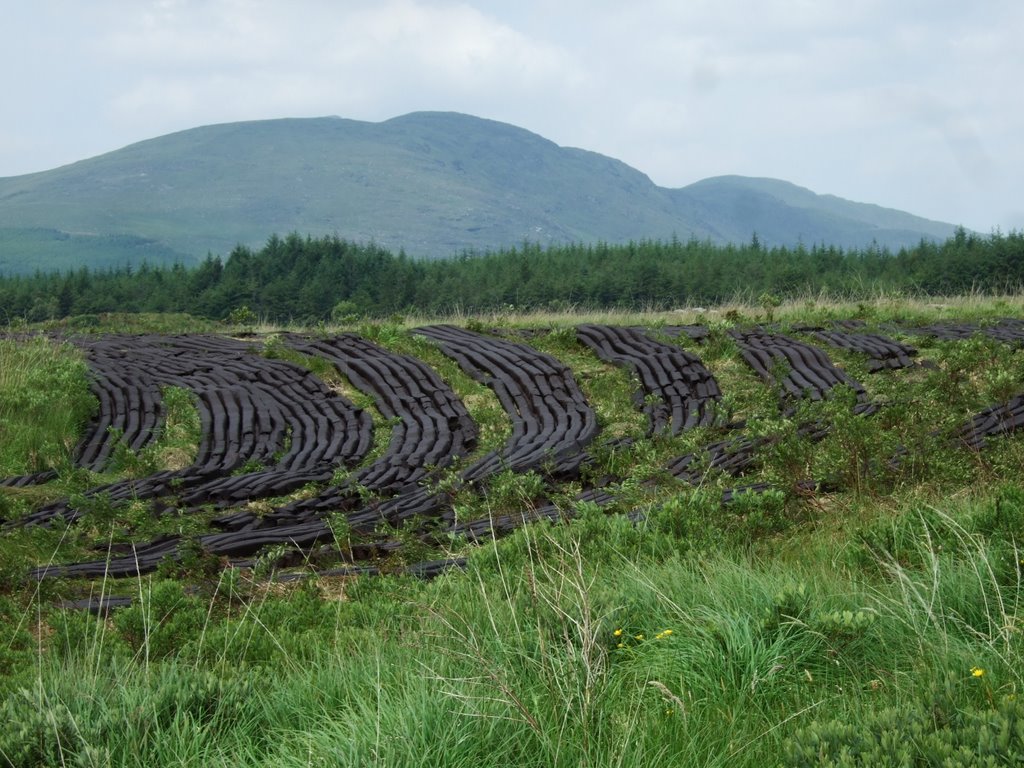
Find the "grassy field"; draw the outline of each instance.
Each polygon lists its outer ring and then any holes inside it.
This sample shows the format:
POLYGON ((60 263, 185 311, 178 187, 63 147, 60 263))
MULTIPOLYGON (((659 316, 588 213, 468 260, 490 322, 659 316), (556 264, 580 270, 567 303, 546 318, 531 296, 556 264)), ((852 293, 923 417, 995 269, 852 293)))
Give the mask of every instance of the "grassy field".
MULTIPOLYGON (((742 361, 724 332, 771 319, 783 327, 857 317, 870 328, 1024 316, 1024 298, 975 296, 920 303, 896 296, 846 305, 819 299, 779 307, 729 306, 656 315, 595 313, 445 318, 474 329, 552 328, 528 342, 570 364, 608 435, 639 438, 630 449, 599 454, 599 470, 619 477, 610 508, 579 504, 571 521, 526 527, 482 546, 452 539, 440 549, 408 548, 402 558, 467 555, 467 567, 425 582, 395 571, 388 576, 280 579, 269 556, 250 570, 212 568, 201 560, 125 582, 28 581, 25 574, 40 563, 72 561, 127 535, 151 536, 189 522, 150 520, 142 506, 95 510, 77 526, 5 529, 0 540, 0 765, 561 766, 744 766, 1019 765, 1024 758, 1024 605, 1024 434, 1000 437, 976 453, 941 437, 978 410, 1024 391, 1024 350, 977 337, 955 343, 913 337, 929 367, 869 374, 855 354, 828 352, 886 406, 870 420, 851 416, 843 398, 781 415, 774 394, 742 361), (720 383, 733 418, 745 418, 749 432, 778 438, 745 482, 768 481, 776 490, 720 504, 721 490, 736 480, 711 475, 699 489, 664 476, 663 462, 721 437, 707 428, 675 438, 645 438, 629 374, 602 362, 576 342, 570 328, 581 321, 630 325, 707 324, 712 334, 702 347, 679 341, 699 355, 720 383), (101 593, 132 596, 134 604, 103 617, 61 608, 61 600, 101 593), (827 418, 835 427, 814 445, 795 434, 799 421, 827 418), (835 492, 808 493, 797 480, 827 477, 835 492)), ((0 341, 0 474, 58 470, 55 481, 30 488, 0 488, 0 516, 13 520, 42 501, 77 494, 104 479, 179 465, 195 450, 197 423, 185 397, 176 397, 159 444, 144 456, 124 456, 102 477, 73 468, 70 452, 92 409, 84 364, 72 346, 37 340, 0 341)), ((390 349, 420 356, 442 373, 481 426, 481 453, 502 442, 508 426, 496 398, 407 328, 438 318, 396 318, 351 328, 390 349)), ((484 494, 459 493, 459 515, 481 518, 532 504, 543 481, 530 473, 500 476, 484 494)), ((174 329, 168 318, 106 317, 104 330, 174 329)), ((269 349, 279 328, 220 328, 257 333, 269 349)), ((578 486, 547 490, 569 505, 578 486)))

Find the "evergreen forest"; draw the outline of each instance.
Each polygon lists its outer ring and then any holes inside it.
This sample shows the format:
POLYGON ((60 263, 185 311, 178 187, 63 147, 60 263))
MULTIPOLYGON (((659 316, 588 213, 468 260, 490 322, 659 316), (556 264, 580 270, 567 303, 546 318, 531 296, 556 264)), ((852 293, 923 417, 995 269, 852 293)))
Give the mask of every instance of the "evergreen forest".
POLYGON ((894 253, 884 248, 844 249, 826 245, 766 248, 754 234, 749 244, 724 246, 696 239, 540 246, 526 241, 517 247, 482 253, 466 252, 447 260, 419 260, 375 246, 332 237, 272 236, 259 251, 239 245, 225 259, 211 253, 194 269, 179 265, 87 269, 0 278, 0 303, 8 319, 34 322, 109 312, 183 312, 202 318, 222 319, 239 312, 268 321, 314 323, 359 316, 386 317, 397 313, 422 314, 571 308, 662 309, 713 304, 739 299, 763 304, 819 294, 857 300, 882 292, 921 296, 1008 291, 1024 285, 1024 233, 1014 231, 983 236, 960 228, 945 242, 922 241, 894 253))

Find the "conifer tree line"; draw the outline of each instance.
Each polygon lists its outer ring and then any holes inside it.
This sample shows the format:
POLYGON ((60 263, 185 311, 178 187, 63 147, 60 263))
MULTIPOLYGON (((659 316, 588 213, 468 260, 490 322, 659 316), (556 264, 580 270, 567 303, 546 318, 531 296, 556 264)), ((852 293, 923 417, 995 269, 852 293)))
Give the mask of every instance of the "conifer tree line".
POLYGON ((979 235, 960 229, 944 243, 925 241, 894 253, 879 247, 846 250, 831 246, 764 247, 755 236, 746 245, 718 245, 696 239, 541 246, 531 243, 485 253, 464 253, 450 259, 420 260, 370 244, 358 244, 335 237, 272 236, 260 250, 238 245, 225 259, 211 254, 197 266, 122 268, 0 277, 0 304, 8 320, 38 321, 107 312, 185 312, 202 318, 223 319, 243 307, 268 321, 313 323, 359 316, 383 317, 398 313, 474 312, 511 309, 616 308, 672 308, 770 296, 779 300, 821 293, 855 299, 883 291, 925 295, 1012 291, 1024 287, 1024 233, 979 235))

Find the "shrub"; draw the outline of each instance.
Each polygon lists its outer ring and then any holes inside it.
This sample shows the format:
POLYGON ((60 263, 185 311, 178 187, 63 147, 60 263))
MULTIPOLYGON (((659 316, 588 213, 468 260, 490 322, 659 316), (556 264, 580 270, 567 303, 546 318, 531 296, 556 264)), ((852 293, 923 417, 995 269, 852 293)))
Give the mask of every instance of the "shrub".
POLYGON ((853 722, 847 719, 816 722, 799 732, 786 743, 784 764, 792 768, 830 767, 837 768, 903 766, 933 766, 937 768, 970 768, 1020 765, 1024 760, 1024 703, 1008 698, 995 707, 955 709, 949 701, 920 702, 912 708, 891 708, 853 722))
POLYGON ((121 637, 139 655, 148 659, 157 659, 173 655, 194 637, 199 635, 206 619, 206 607, 195 598, 186 595, 181 584, 173 581, 148 580, 140 590, 139 599, 130 607, 115 613, 114 623, 121 637))

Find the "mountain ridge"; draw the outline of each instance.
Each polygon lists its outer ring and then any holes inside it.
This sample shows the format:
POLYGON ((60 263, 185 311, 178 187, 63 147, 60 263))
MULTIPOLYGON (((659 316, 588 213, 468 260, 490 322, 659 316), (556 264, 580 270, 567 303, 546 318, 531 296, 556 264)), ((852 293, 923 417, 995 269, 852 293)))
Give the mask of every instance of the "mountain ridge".
POLYGON ((816 193, 789 182, 731 175, 711 177, 680 188, 659 187, 644 173, 616 159, 586 149, 566 147, 512 124, 450 112, 416 112, 375 123, 338 117, 288 118, 207 125, 156 137, 51 170, 0 179, 0 272, 16 272, 149 262, 193 263, 210 253, 226 254, 237 244, 260 246, 273 234, 333 235, 430 258, 508 247, 527 241, 545 244, 691 237, 716 242, 749 242, 754 232, 765 245, 828 244, 846 248, 876 245, 892 248, 950 236, 956 227, 895 210, 816 193))

